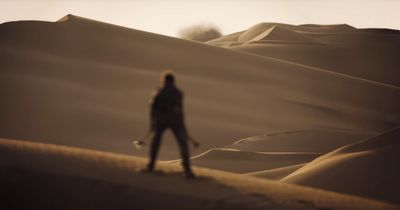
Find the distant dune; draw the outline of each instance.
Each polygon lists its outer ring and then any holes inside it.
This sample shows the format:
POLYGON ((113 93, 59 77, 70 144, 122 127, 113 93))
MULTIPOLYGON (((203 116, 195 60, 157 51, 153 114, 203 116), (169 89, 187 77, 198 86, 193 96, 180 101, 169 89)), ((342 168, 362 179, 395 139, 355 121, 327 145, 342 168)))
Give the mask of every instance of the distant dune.
MULTIPOLYGON (((279 180, 289 175, 293 172, 319 156, 335 149, 358 141, 371 135, 357 133, 353 133, 348 131, 323 131, 301 130, 298 131, 275 133, 252 137, 240 140, 231 145, 226 146, 222 148, 215 148, 205 152, 192 158, 192 162, 196 165, 204 167, 240 173, 246 173, 254 176, 279 180)), ((171 163, 178 164, 178 160, 171 163)))
POLYGON ((338 25, 322 25, 308 24, 296 26, 292 25, 277 23, 260 23, 242 32, 232 34, 208 42, 209 44, 220 46, 264 56, 320 68, 330 71, 341 73, 397 86, 400 87, 400 73, 398 69, 400 62, 396 55, 400 53, 400 31, 396 30, 382 29, 357 29, 346 24, 338 25))
POLYGON ((373 135, 365 133, 359 133, 343 130, 299 130, 297 131, 281 132, 246 138, 238 141, 231 145, 225 147, 247 151, 270 152, 279 152, 308 153, 324 153, 329 152, 337 148, 360 140, 373 135))
POLYGON ((320 157, 281 180, 285 182, 294 183, 335 191, 383 200, 400 204, 400 168, 397 166, 400 161, 400 127, 375 137, 342 147, 334 151, 320 157))
POLYGON ((240 173, 245 173, 268 169, 277 168, 308 162, 314 159, 320 155, 319 153, 287 153, 283 152, 279 153, 267 153, 259 152, 243 151, 232 149, 213 149, 192 158, 193 164, 200 166, 222 170, 240 173))
MULTIPOLYGON (((186 118, 190 133, 202 143, 202 148, 193 154, 197 155, 210 149, 229 145, 240 139, 270 133, 303 130, 347 130, 357 133, 375 134, 391 128, 400 122, 400 93, 398 87, 304 65, 178 39, 121 27, 71 15, 59 22, 21 21, 0 24, 1 83, 0 96, 2 100, 0 107, 0 137, 40 141, 140 156, 147 155, 147 149, 133 152, 130 141, 141 136, 148 130, 148 97, 157 84, 159 75, 164 69, 173 69, 177 74, 177 83, 185 92, 186 118)), ((161 153, 161 159, 178 159, 175 141, 168 132, 161 153)), ((289 30, 298 33, 297 29, 281 23, 278 33, 289 30)), ((320 30, 314 27, 307 27, 310 33, 320 30)), ((277 24, 265 24, 260 28, 272 26, 277 24)), ((398 78, 391 74, 392 79, 398 78)))
POLYGON ((270 26, 269 23, 266 30, 266 25, 260 24, 249 29, 238 37, 238 41, 243 42, 260 42, 264 41, 273 42, 292 43, 313 44, 321 44, 323 43, 309 36, 302 34, 296 32, 277 25, 270 26))
POLYGON ((0 203, 0 209, 116 209, 159 209, 167 206, 171 209, 269 209, 318 210, 325 209, 348 210, 374 210, 399 209, 399 207, 376 201, 287 184, 243 176, 220 171, 196 168, 195 172, 201 177, 194 180, 186 180, 178 174, 179 168, 161 164, 162 172, 153 175, 137 171, 144 167, 146 161, 140 158, 97 151, 38 143, 0 139, 0 183, 2 187, 0 196, 7 199, 0 203))
POLYGON ((292 173, 297 170, 301 168, 307 164, 308 163, 301 163, 303 164, 298 164, 281 167, 279 167, 271 169, 262 170, 249 173, 245 174, 248 175, 263 178, 275 180, 280 180, 284 178, 292 173))
POLYGON ((0 209, 75 209, 109 209, 119 205, 123 209, 158 209, 169 205, 175 209, 185 209, 189 206, 203 209, 400 209, 396 206, 361 198, 339 194, 344 193, 399 204, 399 149, 398 145, 400 118, 400 31, 388 29, 358 29, 346 24, 330 25, 305 24, 297 26, 279 23, 259 23, 246 30, 224 36, 206 43, 194 42, 118 26, 68 14, 57 22, 19 21, 0 24, 0 138, 17 140, 0 140, 0 181, 6 190, 0 191, 8 202, 1 204, 0 209), (194 165, 215 169, 195 168, 201 178, 192 182, 180 177, 177 146, 170 132, 165 135, 160 160, 170 160, 159 165, 162 170, 157 176, 136 172, 144 166, 148 147, 134 151, 132 140, 142 137, 149 127, 148 100, 152 91, 159 84, 159 75, 165 70, 173 70, 177 76, 177 85, 184 91, 185 115, 189 133, 202 144, 199 150, 191 150, 194 165), (293 183, 337 192, 328 192, 286 183, 293 183))

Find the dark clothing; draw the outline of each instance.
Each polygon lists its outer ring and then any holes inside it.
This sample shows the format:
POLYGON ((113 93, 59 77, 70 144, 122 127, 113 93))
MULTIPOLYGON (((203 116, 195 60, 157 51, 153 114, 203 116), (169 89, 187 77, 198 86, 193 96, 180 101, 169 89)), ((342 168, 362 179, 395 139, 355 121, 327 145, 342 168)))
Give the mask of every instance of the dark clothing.
POLYGON ((158 89, 153 96, 151 103, 151 126, 163 125, 168 124, 174 124, 179 126, 184 127, 183 110, 182 102, 183 100, 183 95, 181 91, 177 89, 175 85, 171 84, 168 84, 163 87, 158 89))
POLYGON ((156 161, 160 145, 162 136, 164 132, 167 128, 170 128, 173 132, 178 143, 180 150, 182 161, 182 165, 186 173, 191 173, 191 172, 188 147, 186 137, 184 134, 183 130, 179 127, 175 125, 163 125, 165 126, 160 126, 156 128, 154 136, 152 140, 150 155, 151 158, 148 167, 151 171, 152 170, 154 169, 155 161, 156 161))
POLYGON ((161 141, 162 136, 165 130, 169 128, 172 130, 178 143, 180 150, 182 160, 182 164, 186 174, 192 174, 190 166, 189 155, 189 151, 187 143, 187 132, 184 124, 183 105, 182 107, 183 96, 182 92, 172 84, 167 84, 160 88, 156 91, 151 101, 151 126, 154 133, 151 146, 150 153, 150 161, 148 165, 148 170, 153 170, 158 153, 161 141))

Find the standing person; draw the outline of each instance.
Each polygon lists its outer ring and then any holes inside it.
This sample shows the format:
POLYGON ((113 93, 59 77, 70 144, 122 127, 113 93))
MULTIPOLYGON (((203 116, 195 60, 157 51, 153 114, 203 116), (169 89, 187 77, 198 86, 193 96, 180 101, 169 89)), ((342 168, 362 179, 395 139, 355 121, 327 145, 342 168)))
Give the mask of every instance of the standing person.
POLYGON ((158 153, 162 136, 166 129, 171 129, 178 143, 182 160, 183 169, 187 178, 194 178, 194 175, 191 169, 190 165, 188 143, 188 134, 184 123, 183 102, 183 93, 175 86, 175 78, 172 72, 168 71, 162 74, 160 80, 162 86, 157 89, 150 100, 151 112, 150 114, 151 128, 154 134, 151 145, 150 152, 150 159, 147 170, 151 172, 154 168, 158 153))

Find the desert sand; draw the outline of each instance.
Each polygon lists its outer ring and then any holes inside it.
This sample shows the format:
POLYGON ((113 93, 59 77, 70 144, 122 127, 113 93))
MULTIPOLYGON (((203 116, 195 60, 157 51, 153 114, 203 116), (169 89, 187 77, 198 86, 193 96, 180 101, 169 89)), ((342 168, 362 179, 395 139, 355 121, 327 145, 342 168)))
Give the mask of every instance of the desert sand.
POLYGON ((145 159, 131 156, 77 148, 7 139, 0 139, 0 182, 2 186, 1 196, 7 199, 0 204, 3 209, 95 209, 160 209, 166 206, 171 209, 300 209, 304 210, 335 209, 339 210, 398 209, 398 207, 381 202, 288 184, 253 178, 226 172, 201 168, 194 169, 200 178, 192 180, 186 180, 179 176, 179 168, 166 164, 161 164, 159 174, 148 174, 140 171, 145 165, 145 159))
POLYGON ((281 167, 270 169, 252 172, 246 174, 246 175, 257 176, 255 177, 265 178, 273 180, 280 180, 284 178, 292 173, 306 165, 308 163, 301 163, 303 164, 292 165, 281 167))
POLYGON ((398 70, 400 63, 396 56, 400 51, 400 31, 387 29, 357 29, 346 24, 332 25, 301 25, 297 26, 278 23, 261 23, 252 27, 245 31, 210 41, 209 43, 214 45, 223 46, 233 49, 282 60, 320 68, 331 71, 345 74, 378 82, 399 86, 400 82, 398 70))
POLYGON ((279 23, 260 23, 248 29, 204 43, 194 42, 118 26, 72 15, 68 15, 55 22, 21 21, 0 24, 0 117, 0 138, 11 139, 1 141, 1 174, 8 190, 16 186, 23 191, 13 191, 12 196, 34 194, 35 198, 28 201, 40 207, 54 208, 53 203, 44 201, 45 197, 57 199, 62 195, 75 202, 65 202, 65 209, 78 208, 101 208, 118 203, 127 208, 137 205, 144 209, 153 209, 168 205, 181 208, 177 203, 182 200, 199 209, 266 209, 399 209, 383 202, 400 204, 398 169, 396 165, 399 159, 397 143, 399 136, 397 128, 400 122, 400 76, 399 67, 400 31, 386 29, 358 29, 345 24, 331 25, 306 24, 297 26, 279 23), (165 70, 173 70, 177 76, 177 85, 184 91, 186 121, 190 134, 201 143, 201 148, 192 151, 192 160, 201 179, 188 183, 179 174, 177 145, 170 132, 165 136, 160 156, 163 176, 152 175, 136 172, 145 165, 148 147, 134 151, 132 140, 142 137, 149 128, 148 98, 159 82, 159 75, 165 70), (152 197, 160 198, 160 203, 145 206, 152 197), (39 182, 45 186, 42 191, 36 191, 39 182), (80 200, 81 196, 89 198, 90 202, 80 200), (48 194, 55 189, 60 195, 48 194), (141 197, 133 203, 131 197, 141 197), (13 177, 26 181, 18 183, 13 177), (180 186, 171 191, 170 186, 180 186))
MULTIPOLYGON (((399 171, 397 165, 399 158, 396 145, 399 137, 398 128, 389 129, 374 137, 361 133, 353 133, 353 139, 346 133, 312 132, 308 134, 304 132, 286 132, 283 138, 274 138, 274 134, 253 137, 241 140, 227 147, 241 150, 252 151, 264 150, 269 151, 315 152, 328 153, 309 163, 295 164, 252 172, 248 173, 250 175, 293 183, 345 193, 374 198, 396 203, 400 203, 400 198, 397 191, 399 184, 399 171), (333 149, 341 144, 345 145, 337 150, 333 149), (360 142, 352 143, 352 141, 360 138, 360 142), (369 145, 360 149, 361 145, 369 145), (303 134, 295 136, 296 133, 303 134)), ((308 25, 295 26, 286 24, 272 23, 261 23, 245 31, 223 37, 209 42, 209 44, 250 53, 293 63, 299 64, 367 80, 377 84, 385 84, 397 89, 399 85, 399 73, 398 68, 400 64, 396 56, 400 51, 400 32, 396 30, 380 29, 357 29, 348 25, 332 25, 328 26, 308 25)), ((386 101, 396 102, 399 98, 387 98, 386 101)))
MULTIPOLYGON (((22 21, 2 24, 0 28, 2 82, 1 96, 6 99, 1 105, 0 135, 9 138, 31 140, 88 148, 127 154, 132 154, 132 150, 127 144, 135 138, 141 137, 148 129, 148 100, 152 91, 158 83, 160 73, 167 69, 174 70, 178 76, 176 84, 184 90, 187 123, 192 136, 201 141, 203 146, 195 155, 206 151, 210 148, 226 146, 240 139, 264 134, 300 130, 329 130, 333 132, 347 130, 359 133, 376 134, 390 128, 399 122, 399 87, 291 62, 276 59, 130 29, 69 15, 58 22, 22 21)), ((164 142, 161 158, 168 160, 177 158, 175 142, 169 134, 164 142)), ((146 151, 134 154, 143 157, 146 151)))
POLYGON ((243 151, 231 149, 226 149, 222 148, 220 149, 212 149, 204 153, 199 155, 192 158, 192 162, 196 165, 217 169, 235 172, 240 173, 247 173, 262 170, 277 168, 309 162, 322 154, 318 153, 288 153, 284 152, 274 153, 265 152, 243 151))
POLYGON ((322 156, 309 163, 282 179, 283 182, 295 183, 334 191, 363 196, 367 197, 371 197, 396 203, 400 203, 399 194, 400 178, 400 169, 398 166, 400 159, 400 148, 399 143, 400 128, 396 128, 386 133, 355 143, 340 148, 322 156))

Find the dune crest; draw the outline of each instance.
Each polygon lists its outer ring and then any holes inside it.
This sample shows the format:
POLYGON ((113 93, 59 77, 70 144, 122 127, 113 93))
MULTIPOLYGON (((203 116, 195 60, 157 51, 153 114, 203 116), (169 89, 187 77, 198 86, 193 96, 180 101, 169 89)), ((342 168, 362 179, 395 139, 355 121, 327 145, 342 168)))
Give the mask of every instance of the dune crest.
POLYGON ((309 24, 302 24, 298 26, 318 29, 323 29, 339 31, 344 31, 355 30, 356 28, 350 25, 346 24, 335 24, 327 25, 309 24))
MULTIPOLYGON (((306 25, 298 26, 276 23, 261 23, 244 31, 225 36, 203 44, 127 28, 68 14, 57 22, 23 21, 0 24, 0 82, 2 86, 0 90, 0 137, 40 142, 99 150, 103 152, 56 146, 4 140, 1 144, 0 161, 9 183, 18 184, 11 179, 15 173, 28 184, 43 180, 39 173, 45 172, 46 179, 74 180, 99 186, 106 185, 113 189, 134 184, 133 196, 138 188, 147 192, 149 196, 170 194, 174 202, 185 197, 181 193, 157 186, 148 187, 131 179, 131 174, 140 181, 153 182, 160 181, 133 171, 145 165, 145 160, 106 152, 142 156, 147 155, 148 148, 137 151, 132 148, 132 141, 148 131, 148 99, 153 89, 158 85, 160 73, 167 69, 175 70, 178 85, 185 93, 187 123, 192 136, 201 142, 202 147, 192 153, 194 163, 202 166, 279 179, 290 173, 283 181, 296 183, 398 203, 398 190, 394 188, 398 182, 398 145, 393 139, 400 134, 394 131, 370 141, 355 142, 398 126, 400 122, 400 84, 398 51, 400 44, 399 33, 393 30, 375 29, 356 29, 346 25, 306 25), (365 174, 377 176, 376 180, 369 181, 365 174), (321 156, 338 147, 342 148, 321 156)), ((336 209, 376 209, 385 208, 371 201, 294 186, 251 177, 198 168, 199 173, 219 181, 204 186, 207 193, 222 183, 243 189, 249 184, 264 195, 274 196, 278 200, 283 196, 312 202, 311 210, 333 201, 329 206, 336 209), (314 192, 322 193, 323 202, 314 192), (343 201, 347 207, 334 202, 343 201)), ((175 141, 167 133, 160 156, 164 161, 178 158, 175 141)), ((223 207, 252 208, 261 200, 250 196, 245 204, 227 206, 223 198, 223 207)), ((201 206, 204 199, 218 206, 212 198, 198 194, 191 200, 201 206)), ((179 167, 166 163, 161 167, 167 174, 179 171, 179 167)), ((164 181, 170 187, 176 184, 187 190, 190 186, 179 181, 171 183, 168 175, 164 181)), ((226 190, 216 196, 232 196, 226 190)), ((276 202, 266 202, 264 207, 270 207, 276 202)))
POLYGON ((282 26, 275 25, 258 34, 252 31, 258 29, 250 29, 241 35, 238 40, 240 41, 244 41, 248 43, 253 42, 267 41, 272 42, 296 43, 305 44, 323 44, 323 43, 306 35, 301 34, 287 29, 282 26))
POLYGON ((61 22, 70 21, 71 19, 77 17, 71 14, 67 14, 67 15, 57 20, 56 22, 61 22))
POLYGON ((327 130, 297 130, 293 131, 289 131, 266 134, 247 138, 237 141, 231 145, 225 147, 247 151, 270 152, 294 152, 325 153, 357 141, 364 138, 373 136, 373 134, 361 133, 355 131, 327 130))
POLYGON ((248 151, 244 151, 227 148, 218 148, 216 149, 212 149, 203 153, 192 158, 192 163, 198 166, 239 173, 246 173, 263 170, 277 168, 304 163, 308 162, 321 155, 319 153, 295 152, 266 152, 248 151))
POLYGON ((391 85, 400 86, 400 74, 397 70, 400 63, 396 56, 399 52, 400 42, 400 31, 391 29, 358 29, 346 24, 330 25, 305 24, 296 26, 287 24, 275 23, 260 23, 244 31, 224 36, 208 42, 209 44, 213 45, 242 51, 271 58, 274 58, 324 69, 329 71, 341 73, 391 85))
POLYGON ((296 164, 283 167, 281 167, 270 169, 262 170, 249 173, 245 174, 248 175, 263 178, 274 180, 280 180, 284 178, 290 174, 306 165, 308 163, 303 163, 299 164, 296 164))
MULTIPOLYGON (((0 106, 0 137, 30 140, 38 139, 44 142, 143 156, 147 155, 147 149, 135 151, 130 147, 132 140, 140 137, 148 130, 148 99, 153 89, 158 85, 160 73, 166 69, 174 69, 178 85, 185 93, 187 123, 192 136, 201 141, 203 146, 192 155, 197 155, 210 149, 223 147, 237 140, 256 135, 291 130, 337 130, 346 129, 364 133, 376 133, 387 129, 400 122, 399 104, 400 92, 391 86, 295 63, 179 39, 122 27, 69 15, 64 22, 20 21, 0 24, 1 68, 0 83, 4 86, 0 90, 0 96, 3 100, 0 106)), ((160 156, 164 161, 178 158, 175 141, 171 135, 167 133, 160 156)), ((260 33, 275 24, 267 25, 260 27, 260 33)), ((292 30, 293 26, 282 24, 277 26, 292 30)))
POLYGON ((400 128, 396 128, 390 131, 362 141, 345 146, 324 155, 315 160, 282 179, 284 182, 300 184, 334 191, 373 198, 395 203, 400 203, 400 192, 398 186, 400 186, 400 169, 397 165, 400 160, 400 143, 398 139, 400 135, 400 128))
POLYGON ((172 175, 179 171, 178 167, 162 164, 158 167, 164 171, 158 175, 137 172, 145 166, 145 160, 141 158, 76 148, 15 140, 0 139, 0 182, 2 186, 2 193, 6 192, 7 202, 1 203, 0 207, 9 208, 22 208, 39 209, 43 208, 72 209, 85 209, 90 208, 107 209, 111 207, 149 209, 161 208, 167 206, 174 209, 254 209, 275 209, 312 210, 325 209, 348 210, 398 210, 398 206, 351 196, 260 179, 224 172, 199 168, 195 168, 195 172, 202 178, 189 181, 180 176, 172 175))

